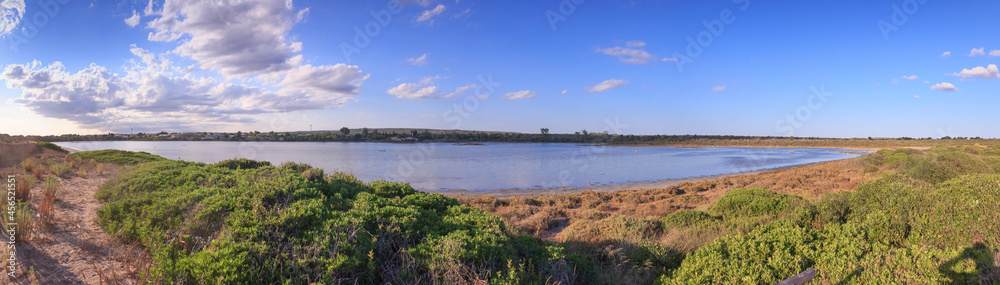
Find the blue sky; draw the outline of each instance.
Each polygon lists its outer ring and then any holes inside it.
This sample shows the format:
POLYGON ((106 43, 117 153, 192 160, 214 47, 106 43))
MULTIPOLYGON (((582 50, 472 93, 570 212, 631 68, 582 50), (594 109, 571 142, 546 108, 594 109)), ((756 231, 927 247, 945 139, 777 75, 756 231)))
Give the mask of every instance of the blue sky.
POLYGON ((352 1, 152 1, 3 0, 0 49, 0 133, 25 134, 186 131, 286 131, 348 127, 400 127, 535 132, 544 127, 561 134, 585 130, 630 134, 717 134, 842 137, 920 137, 967 136, 1000 137, 996 124, 1000 85, 995 65, 1000 57, 1000 4, 995 1, 625 1, 478 1, 462 0, 352 1))

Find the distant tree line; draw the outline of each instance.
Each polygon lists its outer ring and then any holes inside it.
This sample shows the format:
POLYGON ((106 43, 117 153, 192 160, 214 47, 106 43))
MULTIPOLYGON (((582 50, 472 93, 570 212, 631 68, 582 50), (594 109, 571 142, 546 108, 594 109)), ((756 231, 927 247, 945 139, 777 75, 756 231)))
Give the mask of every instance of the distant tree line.
MULTIPOLYGON (((12 136, 0 133, 0 141, 36 140, 53 142, 68 141, 162 141, 174 140, 195 141, 309 141, 332 142, 396 142, 395 138, 403 139, 411 137, 420 142, 520 142, 581 143, 675 145, 701 141, 727 141, 800 140, 804 141, 817 140, 858 140, 858 139, 809 137, 763 136, 711 135, 628 135, 590 132, 583 130, 569 134, 551 134, 548 128, 541 128, 539 133, 510 133, 469 131, 464 133, 457 132, 433 133, 428 130, 413 130, 403 133, 364 129, 359 132, 354 132, 345 127, 336 131, 314 132, 247 132, 223 133, 203 132, 173 133, 161 132, 157 133, 117 134, 113 133, 93 135, 68 134, 51 136, 12 136)), ((877 138, 867 137, 859 140, 933 140, 932 138, 877 138)), ((946 136, 938 140, 983 139, 979 137, 971 138, 946 136)))

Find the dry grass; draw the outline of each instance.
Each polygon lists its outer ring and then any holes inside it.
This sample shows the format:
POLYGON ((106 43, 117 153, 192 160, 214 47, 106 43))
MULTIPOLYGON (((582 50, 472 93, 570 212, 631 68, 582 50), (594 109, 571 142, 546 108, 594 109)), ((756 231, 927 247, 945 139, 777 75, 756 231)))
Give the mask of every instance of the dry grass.
POLYGON ((32 232, 34 231, 34 212, 28 207, 26 203, 17 203, 15 218, 17 226, 15 233, 15 241, 25 242, 30 241, 32 232))
POLYGON ((15 191, 15 200, 23 202, 29 201, 31 194, 31 192, 37 182, 36 178, 32 176, 21 176, 16 180, 15 191))
MULTIPOLYGON (((665 188, 606 192, 586 192, 578 194, 562 194, 500 198, 485 196, 456 196, 461 203, 501 216, 515 232, 542 237, 556 236, 555 240, 571 240, 599 243, 615 240, 614 233, 603 225, 605 220, 617 214, 640 221, 653 222, 675 211, 686 209, 705 209, 728 191, 741 188, 762 187, 778 193, 798 195, 813 200, 824 193, 840 191, 850 191, 860 183, 878 178, 882 174, 878 171, 866 172, 860 159, 847 159, 755 174, 742 175, 697 182, 688 182, 665 188), (559 222, 568 223, 568 227, 558 229, 559 222)), ((642 239, 673 247, 682 252, 687 252, 715 238, 716 234, 702 232, 692 233, 669 232, 653 234, 642 239)))
POLYGON ((54 223, 54 203, 59 185, 59 183, 57 179, 50 177, 45 181, 42 196, 37 208, 39 213, 39 218, 44 225, 49 226, 54 223))

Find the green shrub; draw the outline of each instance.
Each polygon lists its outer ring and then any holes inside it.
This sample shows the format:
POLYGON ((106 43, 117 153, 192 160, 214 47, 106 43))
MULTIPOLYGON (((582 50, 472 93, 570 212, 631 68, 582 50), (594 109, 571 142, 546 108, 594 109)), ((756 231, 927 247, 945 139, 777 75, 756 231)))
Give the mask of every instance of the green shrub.
POLYGON ((818 215, 821 221, 825 224, 839 224, 847 221, 850 213, 850 198, 853 193, 840 191, 824 194, 823 196, 817 204, 818 215))
POLYGON ((70 154, 71 157, 79 159, 89 159, 98 162, 112 163, 119 164, 129 165, 147 162, 165 160, 164 158, 144 152, 134 152, 108 149, 110 150, 103 150, 79 152, 70 154))
POLYGON ((660 220, 663 228, 667 229, 675 227, 702 227, 718 223, 721 219, 701 211, 685 210, 677 211, 665 217, 660 220))
POLYGON ((289 169, 296 172, 297 173, 302 173, 307 170, 314 168, 310 165, 305 163, 285 162, 278 166, 283 169, 289 169))
POLYGON ((722 196, 710 209, 709 213, 716 216, 720 216, 724 218, 751 217, 761 216, 765 215, 776 216, 789 209, 796 203, 800 201, 800 197, 775 193, 769 190, 761 188, 744 188, 732 190, 722 196))
POLYGON ((231 164, 218 165, 162 160, 142 164, 124 171, 101 188, 96 197, 106 203, 98 212, 102 229, 125 240, 140 242, 151 251, 156 265, 153 275, 167 283, 349 283, 374 284, 397 283, 451 283, 475 280, 474 272, 494 272, 485 276, 496 282, 515 280, 523 284, 543 283, 550 278, 560 279, 575 266, 567 264, 565 252, 561 247, 548 245, 535 238, 511 235, 500 217, 459 205, 455 199, 415 191, 408 184, 382 181, 363 183, 352 176, 341 173, 323 177, 321 170, 287 163, 278 168, 268 167, 230 169, 231 164), (455 278, 455 271, 466 274, 455 278))
POLYGON ((59 152, 63 153, 67 153, 69 152, 55 144, 49 142, 39 141, 35 143, 37 146, 50 149, 59 152))
POLYGON ((252 160, 244 158, 236 158, 232 159, 221 161, 214 165, 227 168, 234 170, 241 169, 255 169, 260 167, 271 166, 271 163, 266 161, 260 161, 252 160))
POLYGON ((891 245, 902 245, 909 233, 910 227, 906 217, 897 215, 890 216, 884 212, 879 211, 866 215, 860 225, 865 228, 868 240, 874 242, 879 242, 891 245))

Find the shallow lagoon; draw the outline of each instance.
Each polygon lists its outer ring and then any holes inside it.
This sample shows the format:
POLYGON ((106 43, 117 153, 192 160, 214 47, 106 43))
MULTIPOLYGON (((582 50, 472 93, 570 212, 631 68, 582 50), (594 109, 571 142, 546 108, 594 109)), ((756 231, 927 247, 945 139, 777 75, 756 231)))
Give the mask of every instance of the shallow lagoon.
POLYGON ((383 179, 408 182, 417 190, 469 190, 474 191, 518 188, 581 187, 618 184, 723 174, 801 165, 861 156, 856 153, 843 153, 844 149, 808 148, 760 148, 718 147, 696 148, 609 146, 553 143, 491 143, 480 145, 445 143, 399 143, 289 142, 152 141, 100 141, 96 142, 61 142, 56 144, 74 150, 116 149, 147 152, 171 159, 212 163, 237 157, 269 161, 276 165, 286 161, 304 162, 331 172, 337 170, 352 173, 362 180, 383 179))

